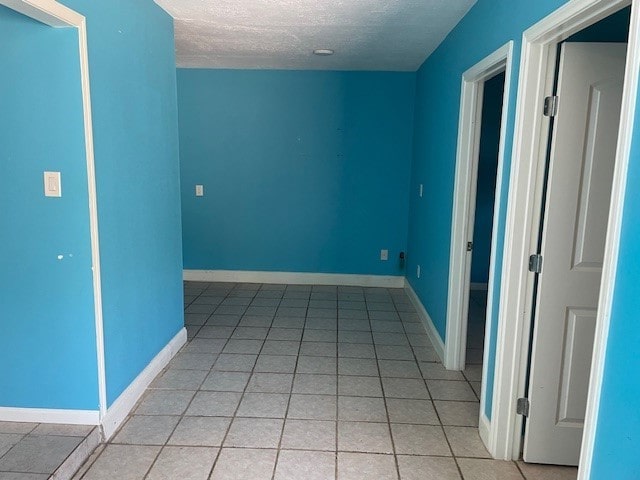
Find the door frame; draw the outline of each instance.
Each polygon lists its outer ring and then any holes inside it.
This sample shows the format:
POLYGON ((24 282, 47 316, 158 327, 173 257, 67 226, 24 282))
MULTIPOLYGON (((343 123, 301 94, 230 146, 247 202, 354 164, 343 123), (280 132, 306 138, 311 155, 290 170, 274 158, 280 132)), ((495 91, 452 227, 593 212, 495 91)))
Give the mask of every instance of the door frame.
MULTIPOLYGON (((92 116, 89 70, 87 33, 86 20, 84 16, 54 0, 0 0, 0 4, 42 23, 55 28, 77 28, 78 37, 81 90, 82 100, 88 197, 89 203, 89 215, 94 305, 94 316, 96 335, 98 397, 99 401, 98 418, 77 418, 77 413, 55 417, 55 421, 61 423, 89 423, 101 424, 107 410, 106 379, 101 278, 97 199, 92 116)), ((30 420, 41 422, 51 421, 48 414, 30 420)))
MULTIPOLYGON (((463 370, 466 359, 466 338, 467 334, 471 259, 467 251, 467 242, 472 241, 475 216, 475 210, 481 129, 484 83, 501 72, 505 72, 505 80, 502 106, 493 218, 487 298, 492 298, 494 289, 495 269, 495 252, 497 248, 498 212, 501 193, 511 77, 513 49, 514 42, 510 41, 463 73, 462 78, 456 161, 453 213, 452 217, 446 336, 444 359, 444 367, 451 370, 463 370)), ((488 300, 486 318, 491 318, 492 305, 488 300)), ((490 322, 486 322, 486 329, 490 328, 490 322)), ((483 367, 483 385, 485 373, 483 367)))
MULTIPOLYGON (((550 67, 555 57, 557 44, 573 34, 631 4, 631 0, 572 0, 524 32, 523 36, 509 194, 496 355, 491 431, 488 446, 494 458, 518 459, 521 451, 523 418, 516 413, 516 400, 524 395, 527 379, 529 334, 531 325, 533 276, 528 270, 528 254, 536 253, 539 212, 535 208, 542 194, 542 177, 548 130, 548 119, 542 115, 543 98, 551 93, 555 71, 550 67)), ((640 62, 640 18, 637 5, 633 5, 630 28, 619 132, 598 311, 592 365, 579 471, 579 479, 589 479, 595 435, 618 253, 622 213, 634 120, 640 62)))

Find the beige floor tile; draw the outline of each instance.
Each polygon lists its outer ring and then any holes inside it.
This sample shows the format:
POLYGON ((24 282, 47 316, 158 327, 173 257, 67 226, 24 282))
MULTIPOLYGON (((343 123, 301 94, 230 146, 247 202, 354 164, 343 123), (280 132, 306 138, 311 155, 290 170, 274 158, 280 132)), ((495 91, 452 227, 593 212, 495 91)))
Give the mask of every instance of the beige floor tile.
POLYGON ((442 427, 438 426, 397 424, 392 424, 391 427, 395 448, 397 454, 418 455, 451 456, 451 451, 445 437, 442 427))
POLYGON ((475 402, 441 401, 434 401, 434 404, 443 425, 462 426, 478 426, 479 412, 479 403, 475 402))
POLYGON ((419 456, 412 456, 398 455, 398 462, 401 480, 461 480, 454 458, 419 456))
POLYGON ((336 461, 335 454, 326 452, 304 451, 296 451, 282 450, 279 455, 275 473, 274 480, 335 480, 335 465, 336 461))
POLYGON ((246 391, 256 393, 290 393, 292 388, 293 378, 293 374, 265 373, 254 373, 251 378, 247 386, 246 391))
POLYGON ((389 427, 387 423, 351 422, 338 422, 338 450, 345 451, 376 453, 393 453, 393 448, 389 431, 389 427))
POLYGON ((382 397, 382 389, 380 379, 377 377, 363 376, 346 376, 340 375, 338 378, 338 394, 345 396, 357 396, 382 397))
POLYGON ((382 381, 385 397, 390 398, 415 399, 430 399, 424 380, 420 379, 390 378, 383 378, 382 381))
POLYGON ((232 423, 224 443, 224 447, 263 448, 277 448, 279 444, 281 434, 284 421, 275 419, 251 418, 235 418, 232 423))
POLYGON ((162 450, 155 463, 146 478, 146 480, 206 480, 208 477, 215 460, 218 452, 218 448, 194 447, 178 447, 168 446, 162 450))
POLYGON ((358 453, 352 453, 340 452, 338 455, 338 480, 398 480, 396 465, 393 455, 358 453))
POLYGON ((284 418, 289 398, 289 395, 285 394, 263 393, 246 393, 243 397, 237 412, 237 416, 249 417, 284 418))
POLYGON ((82 480, 138 480, 144 477, 158 454, 161 447, 153 446, 113 445, 108 445, 89 470, 82 480))
POLYGON ((393 423, 402 423, 419 424, 440 425, 434 408, 432 402, 428 400, 387 398, 386 402, 389 415, 389 420, 393 423))
POLYGON ((135 411, 136 414, 143 415, 179 415, 183 414, 196 391, 170 390, 149 390, 135 411))
POLYGON ((338 419, 346 421, 382 422, 387 421, 387 414, 383 398, 360 397, 338 396, 338 419))
POLYGON ((305 420, 287 419, 285 423, 281 446, 285 449, 295 449, 316 450, 335 451, 336 447, 336 423, 331 421, 305 420))
POLYGON ((164 445, 172 433, 180 418, 179 416, 148 416, 132 415, 126 422, 122 428, 114 438, 113 443, 148 445, 164 445))
POLYGON ((462 457, 491 458, 482 441, 479 435, 478 429, 474 427, 464 427, 446 426, 444 429, 454 455, 462 457))
POLYGON ((291 397, 287 414, 287 418, 296 419, 319 420, 336 420, 336 401, 337 397, 332 395, 311 395, 293 394, 291 397))
POLYGON ((186 416, 181 419, 174 432, 169 440, 168 444, 173 445, 196 446, 220 446, 229 426, 231 422, 231 418, 219 417, 192 417, 186 416))
POLYGON ((294 378, 293 389, 293 393, 304 394, 318 394, 335 395, 337 392, 337 375, 297 374, 296 374, 294 378))
POLYGON ((520 461, 518 463, 519 467, 527 480, 575 480, 577 477, 577 467, 571 467, 548 465, 531 464, 520 461))
POLYGON ((522 480, 524 479, 514 462, 502 461, 486 459, 477 459, 459 458, 458 463, 465 480, 522 480))
POLYGON ((229 448, 223 448, 220 453, 218 459, 211 475, 210 480, 270 480, 272 477, 276 460, 276 450, 245 449, 229 448))
POLYGON ((232 416, 236 410, 241 398, 241 394, 233 392, 207 392, 199 391, 195 396, 188 409, 185 415, 196 416, 232 416))

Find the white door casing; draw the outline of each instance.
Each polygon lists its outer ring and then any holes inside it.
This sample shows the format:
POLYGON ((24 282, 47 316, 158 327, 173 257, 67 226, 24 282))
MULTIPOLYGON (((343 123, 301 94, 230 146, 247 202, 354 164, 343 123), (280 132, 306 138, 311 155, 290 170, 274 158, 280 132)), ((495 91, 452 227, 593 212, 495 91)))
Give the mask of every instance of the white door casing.
POLYGON ((547 196, 541 249, 543 265, 539 280, 536 302, 529 389, 530 410, 525 429, 524 458, 527 462, 578 465, 588 391, 596 320, 618 134, 627 44, 597 43, 566 43, 562 45, 558 78, 559 107, 551 145, 547 196))

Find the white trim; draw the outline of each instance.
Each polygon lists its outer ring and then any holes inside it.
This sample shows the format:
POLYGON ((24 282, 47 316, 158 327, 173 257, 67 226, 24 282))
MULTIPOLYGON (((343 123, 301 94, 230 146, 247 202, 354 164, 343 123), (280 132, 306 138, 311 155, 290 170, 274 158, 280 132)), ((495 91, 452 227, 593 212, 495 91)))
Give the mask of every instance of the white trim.
MULTIPOLYGON (((525 393, 530 323, 532 308, 532 281, 524 259, 536 249, 542 170, 540 166, 543 151, 546 147, 545 132, 548 124, 541 112, 542 98, 550 92, 554 72, 552 68, 557 43, 629 4, 629 0, 572 0, 526 31, 523 36, 514 140, 506 231, 495 370, 494 396, 491 426, 490 452, 497 459, 518 459, 522 441, 522 418, 516 414, 516 399, 525 393)), ((627 69, 623 97, 624 101, 615 171, 601 291, 600 296, 587 416, 585 426, 579 478, 588 478, 594 440, 598 406, 617 256, 624 190, 638 83, 637 73, 640 63, 639 24, 635 7, 631 26, 627 69)))
POLYGON ((7 422, 20 422, 43 423, 80 425, 98 425, 100 422, 99 410, 72 410, 58 409, 24 408, 0 407, 0 421, 7 422))
POLYGON ((438 356, 442 362, 444 358, 444 352, 445 346, 430 316, 414 290, 408 281, 406 281, 404 288, 415 308, 425 328, 427 334, 438 356))
POLYGON ((94 316, 96 335, 97 368, 99 409, 101 418, 106 414, 106 382, 102 298, 98 217, 93 134, 92 112, 90 88, 88 50, 86 21, 85 17, 71 9, 53 0, 0 0, 0 3, 16 11, 53 27, 74 27, 78 29, 79 57, 83 111, 83 117, 89 210, 89 216, 92 263, 92 276, 94 300, 94 316))
POLYGON ((481 409, 479 419, 479 433, 480 437, 483 442, 487 447, 490 443, 491 435, 491 422, 483 411, 481 409))
POLYGON ((470 285, 470 290, 483 291, 487 291, 488 289, 488 283, 480 282, 471 282, 470 285))
POLYGON ((166 366, 187 341, 187 335, 186 328, 182 328, 174 337, 153 359, 108 409, 106 414, 102 420, 102 425, 104 440, 107 441, 119 428, 147 388, 155 378, 166 366))
POLYGON ((53 0, 0 0, 1 4, 35 20, 53 27, 78 27, 80 19, 85 19, 81 15, 67 7, 53 0))
POLYGON ((616 165, 614 173, 610 212, 604 258, 604 263, 598 307, 598 319, 596 330, 588 399, 578 475, 578 480, 588 480, 591 476, 591 469, 597 429, 599 408, 603 379, 617 268, 619 257, 619 249, 628 170, 636 111, 637 92, 640 82, 639 78, 640 66, 640 13, 637 2, 632 8, 625 75, 625 88, 623 94, 621 110, 621 120, 617 148, 616 165))
POLYGON ((506 72, 503 97, 495 196, 490 259, 490 272, 488 290, 492 291, 495 275, 495 259, 496 237, 499 215, 494 213, 499 210, 507 124, 513 48, 513 42, 510 41, 462 74, 461 98, 455 176, 454 201, 451 229, 450 264, 449 273, 445 354, 445 368, 453 370, 462 370, 465 364, 467 324, 470 280, 471 255, 466 249, 467 242, 473 240, 473 221, 475 213, 475 201, 483 90, 484 82, 502 71, 506 72))
POLYGON ((222 282, 262 283, 273 284, 303 284, 353 286, 371 287, 398 288, 404 287, 404 276, 367 275, 289 272, 251 271, 207 270, 184 270, 184 280, 189 281, 222 282))

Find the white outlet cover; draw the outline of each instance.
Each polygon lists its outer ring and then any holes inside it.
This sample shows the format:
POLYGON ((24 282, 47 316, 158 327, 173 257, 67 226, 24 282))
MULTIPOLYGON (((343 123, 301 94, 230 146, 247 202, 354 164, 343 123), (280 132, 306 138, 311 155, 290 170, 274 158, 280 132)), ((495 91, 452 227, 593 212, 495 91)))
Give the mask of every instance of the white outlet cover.
POLYGON ((204 196, 204 190, 203 185, 196 185, 195 188, 195 195, 199 197, 204 196))
POLYGON ((388 250, 386 249, 384 249, 380 251, 380 260, 385 261, 389 260, 388 259, 388 250))
POLYGON ((44 193, 46 197, 62 197, 61 186, 61 172, 56 172, 44 171, 44 193))

